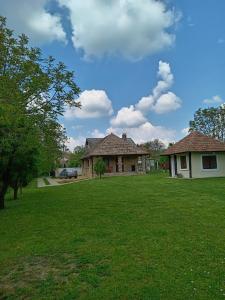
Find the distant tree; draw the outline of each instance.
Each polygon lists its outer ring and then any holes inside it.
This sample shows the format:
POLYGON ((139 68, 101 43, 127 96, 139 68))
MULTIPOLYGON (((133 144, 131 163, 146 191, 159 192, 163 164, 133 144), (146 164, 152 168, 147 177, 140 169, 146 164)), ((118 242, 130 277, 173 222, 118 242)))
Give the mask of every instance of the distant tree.
POLYGON ((160 156, 159 162, 160 168, 161 169, 162 169, 166 170, 169 166, 169 158, 166 156, 160 156))
POLYGON ((169 142, 168 147, 170 147, 174 145, 174 142, 169 142))
POLYGON ((74 73, 67 70, 66 66, 62 62, 56 63, 53 57, 43 58, 42 54, 40 49, 29 47, 28 39, 24 34, 16 38, 14 33, 6 27, 6 19, 0 16, 0 209, 4 209, 4 201, 5 195, 9 186, 15 187, 15 195, 18 184, 25 184, 32 175, 35 168, 40 158, 46 157, 45 154, 49 156, 48 161, 52 163, 60 150, 64 136, 62 132, 59 128, 58 117, 63 114, 66 106, 81 106, 75 100, 80 91, 74 81, 74 73))
POLYGON ((81 161, 82 163, 81 159, 85 152, 85 147, 83 146, 77 146, 76 148, 75 146, 74 152, 70 154, 69 163, 69 167, 80 167, 81 165, 81 161))
POLYGON ((189 127, 190 127, 189 131, 197 131, 221 140, 225 140, 225 107, 223 106, 216 107, 218 108, 213 107, 205 109, 201 109, 201 108, 196 111, 194 115, 194 120, 190 120, 189 127))
POLYGON ((94 167, 94 169, 96 173, 100 178, 101 180, 102 175, 105 173, 106 169, 106 165, 103 159, 102 158, 98 158, 98 159, 95 164, 94 167))
POLYGON ((146 150, 148 150, 151 157, 155 158, 159 158, 160 155, 166 147, 164 143, 158 139, 155 139, 153 140, 145 143, 141 146, 144 146, 146 150))

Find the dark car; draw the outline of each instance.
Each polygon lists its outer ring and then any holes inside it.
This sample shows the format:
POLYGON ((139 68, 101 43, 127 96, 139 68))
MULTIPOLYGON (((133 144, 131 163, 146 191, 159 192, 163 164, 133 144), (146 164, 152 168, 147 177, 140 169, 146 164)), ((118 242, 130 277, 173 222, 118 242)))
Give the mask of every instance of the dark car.
POLYGON ((77 178, 78 174, 76 170, 70 169, 66 169, 66 168, 62 170, 59 175, 59 178, 77 178))

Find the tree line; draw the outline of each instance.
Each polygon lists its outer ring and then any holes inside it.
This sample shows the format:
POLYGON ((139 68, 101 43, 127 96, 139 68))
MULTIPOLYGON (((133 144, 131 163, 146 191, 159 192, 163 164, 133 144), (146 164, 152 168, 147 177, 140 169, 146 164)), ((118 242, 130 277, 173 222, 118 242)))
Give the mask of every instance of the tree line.
POLYGON ((5 205, 5 196, 10 186, 14 191, 14 198, 16 199, 19 188, 27 185, 40 172, 49 171, 60 156, 64 144, 66 140, 66 135, 65 131, 59 123, 59 116, 63 114, 66 105, 79 107, 81 105, 75 100, 80 91, 74 80, 74 72, 68 70, 64 63, 60 62, 56 62, 52 56, 45 58, 39 48, 30 47, 28 37, 23 34, 18 36, 6 26, 6 19, 0 16, 0 209, 3 209, 5 205))

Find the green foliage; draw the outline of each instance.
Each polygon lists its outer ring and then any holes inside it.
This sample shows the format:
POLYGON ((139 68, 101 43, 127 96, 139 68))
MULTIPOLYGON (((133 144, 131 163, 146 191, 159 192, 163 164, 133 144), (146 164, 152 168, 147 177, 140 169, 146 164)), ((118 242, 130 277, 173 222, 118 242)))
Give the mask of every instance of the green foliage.
POLYGON ((163 164, 164 163, 168 162, 169 161, 169 157, 167 156, 160 156, 159 163, 163 164))
POLYGON ((85 152, 85 147, 83 146, 77 146, 74 150, 74 152, 70 154, 69 163, 69 167, 80 167, 81 165, 81 161, 82 163, 81 159, 85 152))
POLYGON ((94 170, 99 177, 101 178, 104 173, 105 173, 106 169, 106 165, 103 159, 102 158, 98 158, 94 166, 94 170))
POLYGON ((205 109, 201 109, 201 108, 196 111, 194 115, 194 120, 190 121, 189 125, 190 129, 190 131, 198 131, 204 134, 223 140, 225 139, 225 107, 223 106, 216 107, 218 108, 213 107, 205 109))
POLYGON ((33 176, 39 171, 50 171, 58 157, 66 138, 64 131, 58 122, 58 116, 63 114, 66 105, 71 106, 81 106, 74 100, 80 91, 74 82, 74 73, 67 70, 66 66, 62 62, 56 63, 53 57, 44 58, 40 49, 28 47, 28 39, 24 34, 16 38, 13 32, 6 27, 6 19, 0 16, 0 158, 0 209, 4 207, 4 197, 9 185, 15 189, 28 183, 33 176))
POLYGON ((165 144, 161 141, 158 139, 154 139, 154 140, 147 142, 141 145, 145 147, 145 149, 149 151, 149 153, 152 158, 159 159, 160 155, 163 151, 165 148, 165 144))

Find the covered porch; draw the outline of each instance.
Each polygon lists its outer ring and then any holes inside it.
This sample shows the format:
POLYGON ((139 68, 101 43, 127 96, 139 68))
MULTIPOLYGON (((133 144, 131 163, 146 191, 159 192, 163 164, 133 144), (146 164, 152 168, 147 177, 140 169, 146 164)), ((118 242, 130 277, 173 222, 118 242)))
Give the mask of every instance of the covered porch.
MULTIPOLYGON (((139 156, 139 155, 110 155, 105 156, 101 156, 104 161, 106 165, 106 170, 105 175, 108 176, 113 175, 111 176, 118 175, 125 175, 141 173, 145 173, 146 171, 146 156, 144 155, 139 156)), ((93 177, 95 176, 94 167, 95 164, 97 160, 100 156, 93 156, 95 157, 90 157, 84 160, 83 163, 83 174, 93 177)))

